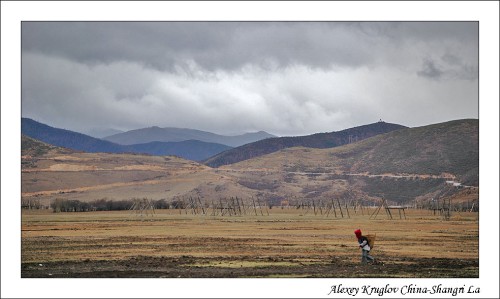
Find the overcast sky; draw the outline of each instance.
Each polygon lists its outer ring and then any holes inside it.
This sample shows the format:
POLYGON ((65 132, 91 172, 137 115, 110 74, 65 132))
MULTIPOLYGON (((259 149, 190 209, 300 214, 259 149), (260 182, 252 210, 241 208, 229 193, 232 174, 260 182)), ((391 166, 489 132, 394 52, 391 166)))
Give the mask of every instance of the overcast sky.
POLYGON ((340 130, 381 120, 413 127, 465 118, 478 118, 478 22, 472 22, 149 22, 22 22, 22 115, 53 126, 86 133, 97 128, 128 130, 152 126, 192 128, 230 135, 263 130, 279 136, 302 135, 340 130))

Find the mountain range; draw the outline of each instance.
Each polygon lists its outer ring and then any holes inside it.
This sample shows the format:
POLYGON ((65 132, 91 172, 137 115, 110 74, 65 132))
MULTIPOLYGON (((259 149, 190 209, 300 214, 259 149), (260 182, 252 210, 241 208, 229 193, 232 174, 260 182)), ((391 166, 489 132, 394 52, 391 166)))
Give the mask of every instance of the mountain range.
POLYGON ((178 142, 152 142, 140 144, 123 145, 96 138, 83 134, 68 130, 56 128, 40 123, 28 118, 21 118, 21 132, 22 134, 49 144, 76 150, 93 153, 99 152, 114 153, 138 153, 154 155, 173 155, 185 158, 190 160, 199 161, 231 148, 231 147, 220 144, 195 140, 186 140, 178 142))
MULTIPOLYGON (((286 148, 267 154, 214 168, 195 162, 171 156, 156 156, 120 154, 88 153, 70 151, 23 136, 22 143, 22 198, 35 197, 49 203, 55 196, 68 199, 89 200, 106 197, 115 200, 146 197, 156 200, 162 199, 173 200, 194 197, 206 202, 237 196, 241 198, 258 198, 272 205, 278 205, 285 199, 296 204, 308 204, 339 199, 343 202, 355 200, 367 205, 378 204, 381 197, 387 199, 389 204, 422 204, 451 195, 454 203, 479 200, 479 121, 475 119, 465 119, 413 128, 402 128, 335 147, 317 148, 298 146, 286 148), (457 182, 465 188, 458 188, 448 182, 457 182)), ((345 133, 351 142, 354 135, 345 133)))
POLYGON ((97 152, 120 153, 128 151, 120 145, 107 141, 92 137, 87 135, 72 131, 53 127, 47 125, 28 118, 21 118, 21 133, 25 135, 52 145, 88 152, 97 152))
POLYGON ((89 129, 86 131, 81 133, 88 135, 95 138, 100 138, 100 139, 116 134, 123 133, 125 132, 120 130, 109 128, 91 128, 93 129, 89 129))
POLYGON ((105 140, 123 145, 127 145, 154 142, 176 142, 190 140, 196 140, 206 142, 222 144, 231 147, 235 147, 267 138, 277 137, 263 131, 252 133, 246 133, 241 135, 229 136, 220 135, 209 132, 191 129, 181 128, 174 128, 170 127, 164 128, 154 126, 148 128, 138 129, 116 134, 102 138, 105 140))
POLYGON ((169 128, 151 127, 120 133, 101 139, 68 130, 51 127, 28 118, 22 118, 22 134, 53 145, 88 152, 127 153, 139 153, 155 155, 175 155, 189 160, 200 161, 211 167, 217 167, 257 157, 290 147, 301 146, 313 148, 330 148, 362 140, 369 137, 406 127, 400 125, 381 122, 348 129, 337 132, 321 133, 304 136, 288 137, 276 137, 263 131, 233 136, 225 136, 198 130, 178 128, 169 128), (239 145, 238 144, 246 143, 235 148, 231 147, 225 144, 239 145))

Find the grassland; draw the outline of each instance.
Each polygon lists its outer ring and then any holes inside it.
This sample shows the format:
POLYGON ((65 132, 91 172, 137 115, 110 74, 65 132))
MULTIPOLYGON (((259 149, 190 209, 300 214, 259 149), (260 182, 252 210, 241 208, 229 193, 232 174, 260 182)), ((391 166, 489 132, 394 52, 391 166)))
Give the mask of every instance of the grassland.
POLYGON ((369 219, 369 211, 346 218, 325 217, 298 209, 285 209, 275 208, 263 216, 225 216, 193 215, 180 210, 156 210, 154 216, 133 214, 127 211, 71 213, 52 213, 48 211, 23 211, 21 240, 22 258, 21 273, 23 277, 208 277, 437 277, 479 277, 479 246, 478 213, 456 213, 447 221, 429 211, 421 210, 407 211, 407 219, 388 220, 382 213, 374 220, 369 219), (360 254, 353 231, 360 227, 365 234, 376 233, 377 237, 373 254, 377 260, 374 264, 360 265, 360 254))

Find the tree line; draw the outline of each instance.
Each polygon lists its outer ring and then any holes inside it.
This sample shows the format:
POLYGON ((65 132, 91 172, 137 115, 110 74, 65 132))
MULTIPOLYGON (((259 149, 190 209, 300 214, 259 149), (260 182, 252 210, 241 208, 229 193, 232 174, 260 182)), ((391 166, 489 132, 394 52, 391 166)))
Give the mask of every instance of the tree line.
MULTIPOLYGON (((120 200, 110 200, 106 198, 98 199, 88 202, 78 201, 80 200, 64 199, 58 198, 51 202, 50 206, 55 213, 60 212, 77 212, 100 211, 112 211, 129 210, 133 205, 136 199, 120 200)), ((166 202, 166 199, 162 199, 153 201, 154 207, 156 209, 169 209, 184 208, 184 203, 179 201, 166 202)))

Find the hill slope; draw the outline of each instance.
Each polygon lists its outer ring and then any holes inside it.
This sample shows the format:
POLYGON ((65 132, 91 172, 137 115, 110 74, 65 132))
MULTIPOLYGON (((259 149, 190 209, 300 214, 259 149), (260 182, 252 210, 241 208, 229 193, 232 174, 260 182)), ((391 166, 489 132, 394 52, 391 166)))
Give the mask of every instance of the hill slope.
MULTIPOLYGON (((478 143, 479 121, 472 119, 466 119, 415 128, 407 128, 375 136, 362 141, 338 147, 326 149, 316 149, 300 147, 289 148, 273 153, 219 168, 219 171, 230 173, 239 178, 240 183, 261 193, 271 200, 278 200, 285 195, 305 199, 319 199, 342 198, 346 200, 356 200, 369 201, 383 197, 394 203, 410 203, 428 201, 441 196, 454 194, 460 191, 445 181, 455 181, 465 185, 478 187, 479 149, 478 143)), ((477 189, 470 189, 473 193, 477 195, 477 189)))
POLYGON ((404 128, 407 128, 400 125, 382 122, 356 127, 336 132, 324 133, 320 133, 306 136, 292 137, 287 137, 271 138, 255 142, 238 147, 221 153, 204 161, 204 164, 213 167, 218 167, 222 165, 226 165, 236 163, 241 161, 271 153, 287 148, 299 146, 313 148, 331 148, 347 144, 353 141, 357 141, 377 135, 404 128))
POLYGON ((479 121, 474 119, 465 120, 458 120, 426 126, 395 131, 382 136, 378 136, 348 147, 343 148, 336 152, 332 152, 332 156, 340 159, 345 169, 354 172, 385 173, 411 173, 437 175, 449 173, 461 178, 462 182, 478 186, 479 150, 479 121))
POLYGON ((41 156, 50 152, 64 154, 74 152, 70 149, 55 146, 32 138, 22 134, 21 137, 21 155, 23 156, 36 157, 41 156))
POLYGON ((231 148, 231 147, 225 145, 214 143, 204 142, 197 140, 185 140, 187 141, 173 142, 153 142, 142 144, 136 144, 127 146, 123 146, 131 152, 140 153, 147 153, 147 154, 164 156, 169 155, 173 155, 181 157, 185 159, 196 161, 200 161, 231 148))
POLYGON ((242 135, 232 136, 228 136, 220 135, 204 131, 182 128, 161 128, 156 126, 142 129, 133 130, 118 134, 112 135, 102 139, 113 142, 118 144, 127 145, 145 143, 157 141, 164 142, 176 142, 190 140, 197 140, 205 142, 222 144, 228 146, 233 147, 268 138, 275 137, 275 136, 262 131, 254 133, 247 133, 242 135))
POLYGON ((28 118, 21 118, 21 132, 25 135, 52 145, 88 152, 98 152, 119 153, 127 151, 121 146, 111 142, 99 139, 83 134, 68 130, 56 128, 40 123, 28 118))

